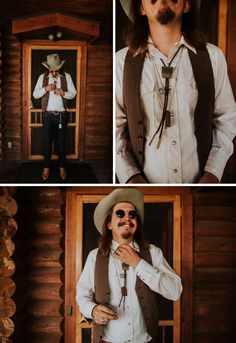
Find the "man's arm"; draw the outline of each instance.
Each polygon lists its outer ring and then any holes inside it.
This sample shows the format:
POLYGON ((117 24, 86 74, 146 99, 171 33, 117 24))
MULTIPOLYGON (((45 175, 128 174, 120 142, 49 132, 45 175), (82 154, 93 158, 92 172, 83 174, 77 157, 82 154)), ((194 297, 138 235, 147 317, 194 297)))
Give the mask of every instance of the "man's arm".
POLYGON ((153 245, 150 245, 150 251, 153 265, 151 265, 147 262, 139 257, 139 256, 134 249, 127 245, 121 245, 116 252, 116 257, 122 261, 133 267, 137 275, 144 283, 148 285, 150 289, 160 294, 164 297, 171 300, 178 300, 181 294, 182 290, 182 286, 180 277, 175 273, 164 258, 161 250, 153 245))
POLYGON ((80 308, 81 313, 88 319, 94 319, 96 323, 105 325, 109 320, 113 320, 118 318, 117 314, 113 310, 108 307, 104 305, 98 304, 94 301, 94 292, 95 294, 94 285, 94 273, 97 250, 93 250, 89 255, 86 262, 80 278, 78 282, 76 288, 76 300, 80 308))
POLYGON ((212 147, 204 170, 210 174, 204 176, 199 182, 208 183, 220 181, 222 176, 228 159, 233 152, 233 140, 236 134, 236 106, 234 98, 228 76, 225 58, 221 50, 210 45, 208 48, 211 58, 215 82, 215 95, 216 93, 213 123, 213 140, 212 147), (218 179, 211 178, 212 175, 218 179))
POLYGON ((33 97, 36 99, 38 99, 45 95, 47 91, 43 85, 43 80, 44 74, 41 74, 39 77, 37 82, 33 93, 33 97))
POLYGON ((74 98, 76 95, 76 90, 74 84, 70 75, 71 74, 65 73, 67 84, 67 92, 63 91, 63 94, 59 94, 61 95, 65 98, 69 100, 74 98))
POLYGON ((141 171, 137 165, 131 149, 128 131, 127 121, 127 117, 124 109, 123 96, 123 74, 124 62, 127 50, 124 49, 117 53, 116 60, 116 171, 118 178, 121 183, 145 183, 146 181, 144 177, 141 177, 141 171))

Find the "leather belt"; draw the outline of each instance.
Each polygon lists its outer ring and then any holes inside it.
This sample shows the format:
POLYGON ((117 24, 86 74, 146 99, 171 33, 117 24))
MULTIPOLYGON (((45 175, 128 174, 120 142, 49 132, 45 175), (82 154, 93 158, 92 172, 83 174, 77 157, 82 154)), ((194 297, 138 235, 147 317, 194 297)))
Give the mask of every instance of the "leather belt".
POLYGON ((66 111, 45 111, 45 113, 56 115, 58 115, 66 113, 66 111))

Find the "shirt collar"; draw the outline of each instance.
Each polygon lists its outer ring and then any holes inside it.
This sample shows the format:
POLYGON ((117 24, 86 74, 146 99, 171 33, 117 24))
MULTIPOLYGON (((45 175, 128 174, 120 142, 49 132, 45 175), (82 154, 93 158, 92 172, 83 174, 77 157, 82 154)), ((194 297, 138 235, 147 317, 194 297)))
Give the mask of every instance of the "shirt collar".
MULTIPOLYGON (((59 73, 60 74, 57 74, 56 78, 61 77, 63 77, 63 75, 59 73)), ((54 78, 50 72, 49 73, 47 77, 50 78, 48 77, 53 77, 54 78)))
MULTIPOLYGON (((182 45, 183 45, 187 48, 192 51, 196 54, 197 54, 197 52, 195 48, 188 43, 185 39, 183 35, 182 35, 179 41, 178 41, 173 45, 172 50, 172 52, 174 48, 177 49, 182 45)), ((156 49, 158 48, 155 48, 153 41, 150 35, 149 34, 148 41, 148 48, 151 49, 153 48, 156 49)))
MULTIPOLYGON (((111 252, 113 253, 117 250, 120 245, 119 243, 113 240, 112 239, 111 248, 111 252)), ((136 251, 139 252, 140 250, 138 245, 134 240, 128 245, 131 247, 136 251)))

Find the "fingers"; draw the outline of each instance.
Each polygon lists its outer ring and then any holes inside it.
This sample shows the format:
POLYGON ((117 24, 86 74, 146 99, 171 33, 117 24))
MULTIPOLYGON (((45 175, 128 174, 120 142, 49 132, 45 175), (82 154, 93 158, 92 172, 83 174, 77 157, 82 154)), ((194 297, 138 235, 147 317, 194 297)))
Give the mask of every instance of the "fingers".
POLYGON ((104 305, 98 305, 94 307, 93 312, 93 316, 96 323, 105 325, 107 324, 109 320, 114 320, 118 319, 118 317, 117 313, 108 307, 104 305))

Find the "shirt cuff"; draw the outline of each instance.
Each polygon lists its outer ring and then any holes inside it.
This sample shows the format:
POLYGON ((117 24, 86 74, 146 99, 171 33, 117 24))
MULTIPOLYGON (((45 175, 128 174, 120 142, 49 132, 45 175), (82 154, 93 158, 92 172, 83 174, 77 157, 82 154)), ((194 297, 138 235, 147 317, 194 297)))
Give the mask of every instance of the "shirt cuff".
POLYGON ((206 165, 204 169, 204 170, 209 172, 216 176, 219 180, 220 181, 222 177, 225 167, 229 157, 224 151, 220 148, 213 147, 210 152, 206 165))
POLYGON ((83 314, 86 318, 93 319, 92 313, 93 309, 97 304, 98 303, 89 302, 91 303, 87 304, 86 309, 86 314, 84 310, 83 314))

